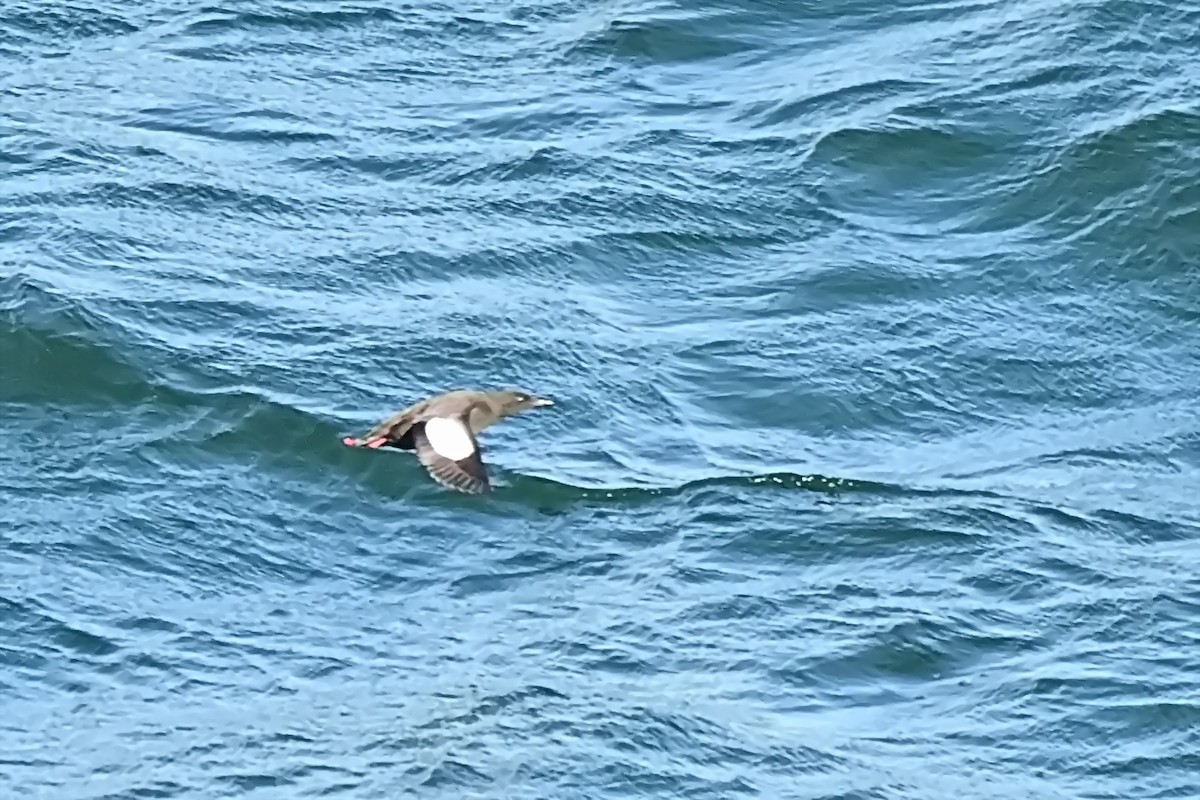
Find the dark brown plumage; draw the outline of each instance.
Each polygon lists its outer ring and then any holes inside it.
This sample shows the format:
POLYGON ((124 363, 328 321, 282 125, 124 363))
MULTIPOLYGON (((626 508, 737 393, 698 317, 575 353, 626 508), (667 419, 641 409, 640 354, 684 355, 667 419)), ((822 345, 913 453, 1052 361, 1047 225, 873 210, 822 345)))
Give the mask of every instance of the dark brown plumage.
POLYGON ((347 437, 342 440, 347 445, 373 448, 386 447, 416 451, 418 458, 434 480, 444 486, 458 491, 475 494, 491 490, 490 481, 477 439, 478 433, 501 419, 533 408, 552 406, 552 401, 521 390, 482 391, 474 390, 454 390, 426 398, 392 415, 378 424, 361 437, 347 437))

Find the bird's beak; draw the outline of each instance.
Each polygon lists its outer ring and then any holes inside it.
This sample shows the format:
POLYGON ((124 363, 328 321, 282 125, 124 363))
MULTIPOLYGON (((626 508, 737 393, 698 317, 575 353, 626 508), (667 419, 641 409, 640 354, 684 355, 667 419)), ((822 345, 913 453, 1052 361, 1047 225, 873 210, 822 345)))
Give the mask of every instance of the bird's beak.
POLYGON ((548 398, 539 398, 534 401, 533 406, 536 407, 549 407, 555 405, 554 401, 548 398))

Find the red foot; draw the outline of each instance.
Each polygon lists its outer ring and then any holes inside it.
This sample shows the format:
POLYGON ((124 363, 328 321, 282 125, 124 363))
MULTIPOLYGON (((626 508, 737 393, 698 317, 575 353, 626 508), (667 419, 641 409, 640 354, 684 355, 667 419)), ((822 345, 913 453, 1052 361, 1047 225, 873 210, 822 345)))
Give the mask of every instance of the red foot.
POLYGON ((380 437, 370 440, 362 440, 351 437, 345 437, 342 441, 347 446, 362 446, 370 448, 377 448, 386 443, 387 437, 380 437))

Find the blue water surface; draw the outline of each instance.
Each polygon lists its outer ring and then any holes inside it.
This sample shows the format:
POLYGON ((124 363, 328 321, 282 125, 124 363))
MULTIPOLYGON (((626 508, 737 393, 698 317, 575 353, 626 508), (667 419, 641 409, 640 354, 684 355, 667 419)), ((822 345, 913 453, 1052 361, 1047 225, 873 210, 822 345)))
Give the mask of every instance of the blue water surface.
POLYGON ((0 797, 64 800, 371 798, 803 798, 809 800, 1139 800, 1200 797, 1200 8, 1198 3, 978 1, 805 3, 677 0, 425 2, 15 0, 0 7, 0 797), (496 491, 473 498, 437 487, 411 454, 347 448, 339 440, 435 390, 515 385, 555 397, 557 407, 502 422, 481 437, 496 491))

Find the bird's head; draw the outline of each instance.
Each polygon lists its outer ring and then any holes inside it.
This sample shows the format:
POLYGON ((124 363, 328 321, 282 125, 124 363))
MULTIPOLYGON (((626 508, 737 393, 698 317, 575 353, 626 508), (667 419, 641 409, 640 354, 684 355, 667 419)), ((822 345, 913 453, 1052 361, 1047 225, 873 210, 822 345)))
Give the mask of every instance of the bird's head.
POLYGON ((515 415, 530 409, 553 406, 554 402, 548 398, 540 397, 528 391, 514 389, 497 392, 496 396, 500 403, 500 414, 505 417, 515 415))

